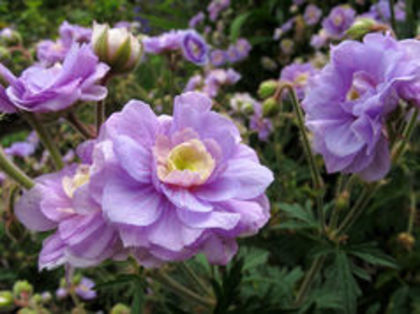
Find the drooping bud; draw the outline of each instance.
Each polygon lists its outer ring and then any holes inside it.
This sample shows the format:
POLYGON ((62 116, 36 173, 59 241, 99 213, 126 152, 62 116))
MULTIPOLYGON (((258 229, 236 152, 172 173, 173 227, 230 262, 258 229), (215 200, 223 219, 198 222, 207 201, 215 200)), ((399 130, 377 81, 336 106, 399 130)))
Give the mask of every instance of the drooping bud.
POLYGON ((267 98, 263 103, 262 110, 263 108, 263 116, 266 117, 272 117, 276 115, 279 111, 279 105, 277 101, 274 97, 269 97, 271 98, 267 98))
POLYGON ((93 27, 92 42, 93 49, 95 53, 101 61, 107 63, 111 68, 111 73, 115 74, 128 72, 134 69, 138 63, 143 52, 142 45, 138 39, 125 28, 111 28, 106 24, 97 24, 95 23, 93 27))
POLYGON ((346 190, 339 195, 336 201, 336 206, 338 210, 342 210, 348 207, 349 203, 349 198, 350 196, 348 191, 346 190))
POLYGON ((12 306, 13 306, 14 301, 12 293, 9 291, 0 291, 0 311, 4 310, 12 306))
POLYGON ((18 281, 14 284, 13 289, 13 295, 17 298, 21 297, 22 294, 24 294, 27 296, 31 295, 33 291, 33 287, 28 281, 24 280, 20 281, 18 281))
POLYGON ((349 38, 353 39, 358 40, 362 38, 368 33, 374 31, 377 24, 377 22, 372 19, 368 18, 358 18, 353 24, 347 31, 346 34, 349 38))
POLYGON ((111 309, 110 314, 130 314, 131 312, 130 308, 127 306, 121 303, 118 303, 111 309))
POLYGON ((400 244, 408 251, 411 251, 415 243, 415 239, 412 234, 411 234, 407 232, 403 232, 399 234, 397 239, 400 244))
POLYGON ((261 99, 265 99, 269 97, 273 96, 278 86, 278 82, 275 80, 266 80, 261 83, 258 90, 258 94, 261 99))

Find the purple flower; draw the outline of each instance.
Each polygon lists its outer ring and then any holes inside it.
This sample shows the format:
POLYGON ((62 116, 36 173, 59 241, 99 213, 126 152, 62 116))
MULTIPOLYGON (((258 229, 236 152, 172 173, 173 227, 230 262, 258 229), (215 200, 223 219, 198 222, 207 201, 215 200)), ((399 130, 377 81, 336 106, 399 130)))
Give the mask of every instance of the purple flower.
POLYGON ((240 60, 242 60, 248 57, 249 54, 252 47, 248 40, 247 40, 244 38, 239 38, 236 43, 235 46, 239 61, 240 60))
POLYGON ((96 286, 95 285, 94 281, 86 277, 82 277, 82 278, 79 284, 75 287, 75 291, 76 293, 81 299, 86 300, 91 300, 96 298, 97 296, 96 290, 92 289, 96 286))
POLYGON ((226 51, 227 57, 230 63, 235 63, 240 60, 240 58, 239 54, 235 45, 230 45, 226 51))
POLYGON ((0 38, 3 39, 9 40, 12 39, 14 30, 8 27, 4 28, 0 31, 0 38))
POLYGON ((144 47, 146 53, 159 54, 168 51, 172 51, 180 49, 181 45, 184 35, 185 31, 173 30, 166 33, 161 34, 160 36, 150 37, 146 37, 142 40, 144 47))
POLYGON ((201 86, 203 82, 203 77, 200 75, 195 75, 191 77, 187 83, 184 89, 184 92, 193 91, 194 91, 201 87, 201 86))
POLYGON ((108 66, 102 63, 98 63, 98 59, 87 45, 82 45, 74 44, 65 59, 63 65, 57 64, 52 67, 47 68, 37 65, 27 68, 18 79, 6 68, 0 64, 0 74, 10 85, 5 90, 0 85, 0 111, 5 112, 12 112, 18 108, 22 110, 37 112, 47 112, 63 110, 78 101, 98 101, 106 97, 107 89, 97 83, 105 76, 109 68, 108 66))
MULTIPOLYGON (((391 18, 391 14, 388 0, 381 0, 371 6, 369 11, 370 17, 374 18, 376 20, 384 22, 389 22, 391 18)), ((395 19, 398 21, 404 21, 405 19, 405 5, 404 1, 398 1, 394 6, 395 19)))
POLYGON ((316 34, 312 35, 311 39, 310 44, 313 48, 317 49, 317 50, 325 46, 326 46, 327 43, 329 39, 329 37, 327 33, 324 29, 321 29, 318 34, 316 34))
POLYGON ((323 20, 322 25, 323 27, 330 36, 338 39, 342 38, 344 34, 347 30, 353 23, 355 18, 356 13, 351 7, 347 6, 336 6, 331 10, 329 15, 323 20))
POLYGON ((304 15, 304 19, 307 25, 312 25, 310 26, 317 24, 322 15, 322 10, 315 5, 313 4, 309 4, 305 9, 304 15))
POLYGON ((259 140, 263 141, 267 141, 268 138, 273 129, 272 124, 270 120, 266 118, 263 118, 262 111, 262 107, 260 103, 259 102, 255 102, 253 103, 254 109, 254 114, 251 116, 250 121, 250 129, 257 132, 259 140))
POLYGON ((203 37, 193 30, 188 30, 184 35, 182 42, 182 49, 184 57, 189 61, 198 65, 203 65, 207 63, 208 59, 207 60, 208 47, 203 37))
POLYGON ((89 43, 91 39, 92 34, 92 30, 90 28, 86 28, 78 25, 74 25, 70 24, 66 21, 64 21, 60 26, 59 30, 60 38, 65 46, 69 48, 76 42, 81 44, 84 43, 89 43))
POLYGON ((35 151, 38 145, 39 141, 39 140, 35 132, 31 132, 25 141, 13 143, 10 147, 4 149, 4 151, 7 155, 12 156, 16 156, 22 158, 32 155, 35 151))
POLYGON ((287 66, 282 69, 280 76, 281 80, 285 81, 291 84, 294 88, 299 99, 303 99, 305 91, 308 81, 316 72, 311 63, 306 63, 302 64, 298 63, 294 63, 287 66))
POLYGON ((196 15, 191 18, 189 22, 189 26, 190 28, 194 28, 200 24, 204 21, 205 17, 204 13, 201 11, 196 14, 196 15))
POLYGON ((210 60, 211 64, 217 67, 221 66, 225 64, 227 60, 227 54, 225 51, 218 49, 214 49, 216 50, 212 50, 210 54, 210 60))
POLYGON ((379 180, 387 174, 390 164, 389 144, 384 132, 385 124, 388 114, 396 108, 400 97, 407 101, 419 101, 420 65, 418 61, 418 54, 420 50, 420 43, 414 40, 410 40, 398 42, 389 35, 375 34, 367 34, 362 43, 353 41, 346 41, 333 48, 331 54, 331 61, 310 83, 306 97, 303 102, 303 107, 306 113, 306 125, 314 134, 313 144, 315 151, 323 155, 328 172, 356 173, 363 179, 367 181, 379 180))
POLYGON ((232 69, 225 70, 223 69, 216 69, 210 71, 207 75, 204 82, 203 92, 207 94, 208 96, 213 97, 217 95, 219 90, 221 86, 228 85, 234 85, 241 77, 239 73, 232 69))
POLYGON ((240 133, 232 121, 211 110, 212 101, 201 93, 188 92, 175 98, 173 116, 156 116, 147 104, 134 100, 129 102, 120 113, 113 114, 104 124, 99 138, 102 145, 103 155, 109 155, 108 161, 103 164, 103 158, 94 158, 94 166, 98 161, 106 171, 94 181, 103 185, 101 197, 104 214, 107 220, 117 227, 124 246, 138 248, 139 252, 136 256, 141 264, 146 255, 146 262, 150 267, 159 261, 184 260, 200 252, 205 254, 211 263, 225 264, 231 259, 237 248, 235 239, 239 236, 255 234, 267 221, 269 216, 269 206, 264 192, 273 179, 271 171, 259 163, 257 156, 251 148, 241 143, 240 133), (151 261, 147 254, 151 254, 157 261, 151 261))
POLYGON ((208 5, 207 9, 211 21, 215 21, 218 17, 221 11, 225 10, 230 4, 230 0, 214 0, 208 5))
POLYGON ((68 295, 68 290, 66 288, 62 287, 61 287, 57 289, 55 294, 56 294, 57 299, 61 300, 66 298, 68 295))
POLYGON ((100 204, 89 191, 91 177, 95 177, 94 171, 89 164, 92 152, 92 144, 88 142, 79 149, 83 164, 67 166, 59 172, 40 176, 36 180, 35 186, 24 193, 16 205, 16 216, 28 229, 36 231, 44 231, 56 229, 54 233, 44 240, 42 249, 39 258, 39 269, 51 269, 67 263, 75 267, 87 267, 95 265, 110 257, 114 257, 123 251, 115 229, 104 220, 100 204))

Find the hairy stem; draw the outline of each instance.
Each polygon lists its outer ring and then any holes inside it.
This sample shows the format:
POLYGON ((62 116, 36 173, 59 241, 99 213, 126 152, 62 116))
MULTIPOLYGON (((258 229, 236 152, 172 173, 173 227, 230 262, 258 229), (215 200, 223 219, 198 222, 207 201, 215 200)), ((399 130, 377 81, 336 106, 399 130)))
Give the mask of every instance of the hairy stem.
POLYGON ((95 136, 88 127, 81 122, 73 112, 70 112, 67 116, 67 121, 72 125, 74 129, 80 133, 83 137, 85 139, 91 139, 95 137, 95 136))
POLYGON ((0 149, 0 169, 9 177, 15 181, 21 186, 26 189, 31 189, 35 184, 31 179, 7 157, 1 146, 0 149))

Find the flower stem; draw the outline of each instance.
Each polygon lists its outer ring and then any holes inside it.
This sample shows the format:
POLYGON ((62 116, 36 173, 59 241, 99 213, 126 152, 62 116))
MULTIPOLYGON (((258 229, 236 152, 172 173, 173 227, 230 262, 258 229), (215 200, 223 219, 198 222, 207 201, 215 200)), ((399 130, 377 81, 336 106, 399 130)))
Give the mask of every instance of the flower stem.
POLYGON ((0 169, 7 175, 14 180, 20 185, 26 189, 31 189, 35 184, 31 179, 8 158, 4 152, 4 151, 0 146, 0 169))
POLYGON ((62 160, 61 155, 58 148, 52 139, 50 134, 42 123, 38 119, 35 114, 26 112, 23 115, 34 129, 37 132, 38 136, 45 147, 49 152, 53 160, 55 165, 58 170, 63 168, 64 164, 62 160))
POLYGON ((389 0, 388 3, 389 1, 389 6, 391 18, 391 25, 394 31, 396 32, 396 23, 394 7, 394 0, 389 0))
MULTIPOLYGON (((298 123, 298 128, 299 128, 306 157, 309 163, 313 184, 316 191, 316 195, 318 215, 321 224, 322 230, 324 230, 325 222, 323 207, 323 197, 322 193, 323 185, 323 181, 316 163, 315 157, 312 151, 309 139, 306 130, 304 123, 304 118, 302 110, 296 94, 292 86, 287 84, 282 87, 282 89, 288 89, 292 104, 297 117, 298 123)), ((282 93, 280 91, 280 98, 282 93)))
POLYGON ((67 121, 72 125, 74 129, 80 133, 83 137, 85 139, 91 139, 95 137, 95 136, 87 126, 82 123, 77 117, 74 113, 75 112, 70 112, 67 116, 67 121))
POLYGON ((203 306, 206 308, 212 308, 215 304, 214 300, 202 297, 184 286, 180 284, 169 276, 161 271, 159 271, 150 274, 152 278, 179 296, 188 300, 191 300, 198 304, 203 306))
POLYGON ((106 118, 106 114, 105 101, 103 100, 101 100, 97 102, 96 109, 96 130, 98 136, 101 127, 106 118))
POLYGON ((195 285, 199 288, 200 292, 208 295, 210 292, 208 288, 204 283, 189 265, 185 262, 181 262, 180 264, 181 268, 185 271, 195 285))
POLYGON ((316 257, 311 266, 309 270, 306 274, 298 291, 296 297, 294 304, 295 308, 301 306, 308 291, 311 285, 317 274, 322 267, 325 261, 325 256, 319 256, 317 257, 316 257))
POLYGON ((393 150, 392 153, 392 162, 394 163, 398 162, 398 161, 406 146, 413 132, 415 126, 417 122, 417 120, 419 113, 419 109, 415 108, 413 113, 409 121, 406 125, 402 133, 402 139, 396 146, 393 150))

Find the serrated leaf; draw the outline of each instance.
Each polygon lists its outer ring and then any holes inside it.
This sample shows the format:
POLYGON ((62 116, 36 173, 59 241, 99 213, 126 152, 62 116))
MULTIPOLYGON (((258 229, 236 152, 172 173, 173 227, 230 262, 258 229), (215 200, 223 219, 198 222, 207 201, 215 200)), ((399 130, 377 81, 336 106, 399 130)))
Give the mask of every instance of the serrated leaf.
POLYGON ((313 214, 310 210, 306 210, 308 209, 302 207, 298 204, 279 203, 280 210, 284 212, 291 218, 293 218, 301 221, 306 223, 309 227, 314 228, 318 228, 318 223, 313 214))
POLYGON ((268 259, 270 253, 266 251, 261 249, 254 248, 250 248, 246 250, 243 250, 243 254, 240 254, 244 256, 244 262, 243 271, 246 271, 266 263, 268 259))

